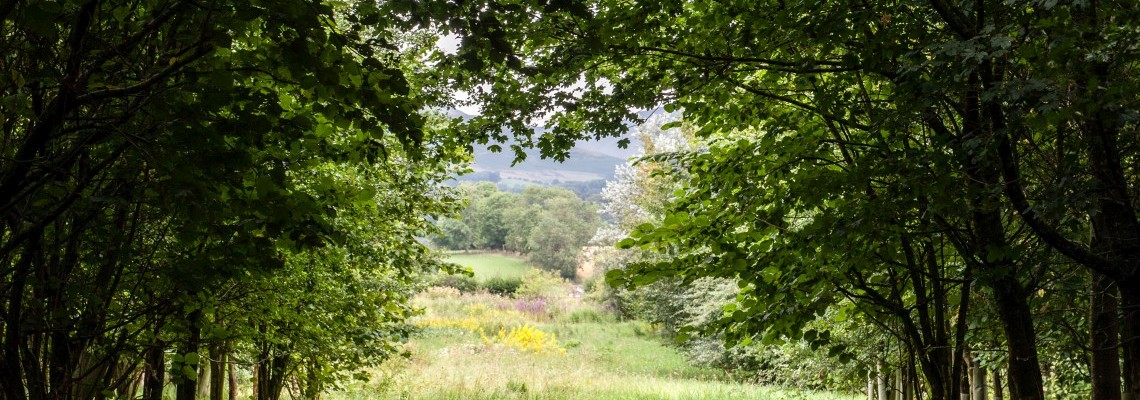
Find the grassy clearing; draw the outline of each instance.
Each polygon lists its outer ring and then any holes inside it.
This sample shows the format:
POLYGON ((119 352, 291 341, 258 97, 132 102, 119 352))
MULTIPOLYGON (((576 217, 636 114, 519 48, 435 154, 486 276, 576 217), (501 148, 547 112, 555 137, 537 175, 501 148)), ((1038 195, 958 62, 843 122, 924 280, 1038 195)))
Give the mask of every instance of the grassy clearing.
POLYGON ((790 390, 724 381, 722 372, 689 365, 683 356, 661 343, 645 323, 633 321, 615 321, 592 302, 568 296, 549 299, 512 299, 484 293, 464 294, 450 288, 433 288, 416 298, 416 304, 426 310, 416 323, 425 329, 405 347, 410 357, 394 360, 374 371, 371 381, 357 383, 326 398, 337 400, 386 398, 391 399, 762 399, 849 400, 855 397, 823 393, 790 390), (526 335, 505 334, 513 331, 530 332, 526 335))
POLYGON ((447 258, 448 262, 455 263, 472 269, 477 280, 482 281, 495 277, 508 278, 520 278, 525 272, 533 267, 524 259, 518 257, 493 253, 452 253, 447 258))

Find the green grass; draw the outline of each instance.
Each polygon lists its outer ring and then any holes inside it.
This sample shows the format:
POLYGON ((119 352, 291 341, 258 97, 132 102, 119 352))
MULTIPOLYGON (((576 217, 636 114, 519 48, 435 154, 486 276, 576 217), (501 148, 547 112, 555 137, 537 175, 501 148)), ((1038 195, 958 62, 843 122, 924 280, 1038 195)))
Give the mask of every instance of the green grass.
POLYGON ((853 400, 853 396, 779 388, 726 381, 722 372, 690 365, 685 358, 654 335, 650 326, 642 322, 617 322, 610 319, 570 317, 599 311, 596 304, 587 300, 568 298, 549 302, 553 317, 538 318, 516 311, 513 300, 484 293, 461 295, 454 291, 430 290, 416 298, 416 305, 427 310, 421 321, 479 321, 482 332, 455 326, 429 325, 404 348, 410 356, 392 360, 372 372, 372 380, 351 385, 346 390, 329 394, 328 400, 397 399, 758 399, 853 400), (562 350, 537 353, 494 342, 495 326, 523 324, 555 335, 562 350))
POLYGON ((512 278, 521 278, 524 273, 533 267, 525 260, 518 257, 493 253, 453 253, 446 258, 448 262, 455 263, 472 269, 477 280, 484 281, 493 277, 512 278))

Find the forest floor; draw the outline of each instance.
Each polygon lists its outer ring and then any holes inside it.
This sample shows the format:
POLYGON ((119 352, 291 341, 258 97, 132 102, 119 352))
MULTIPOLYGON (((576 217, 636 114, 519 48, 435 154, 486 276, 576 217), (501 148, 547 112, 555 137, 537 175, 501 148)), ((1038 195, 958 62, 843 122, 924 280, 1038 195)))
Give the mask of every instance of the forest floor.
MULTIPOLYGON (((415 322, 424 329, 405 346, 407 357, 397 358, 374 370, 370 380, 357 383, 325 397, 332 400, 379 399, 799 399, 810 400, 855 399, 851 396, 778 388, 730 381, 718 370, 695 367, 654 333, 652 327, 641 321, 618 321, 587 297, 575 296, 568 284, 541 298, 511 298, 485 293, 462 294, 452 288, 432 288, 417 296, 415 303, 425 311, 415 322)), ((478 275, 495 273, 497 269, 470 265, 478 275)), ((513 275, 517 265, 510 261, 505 267, 513 275)))

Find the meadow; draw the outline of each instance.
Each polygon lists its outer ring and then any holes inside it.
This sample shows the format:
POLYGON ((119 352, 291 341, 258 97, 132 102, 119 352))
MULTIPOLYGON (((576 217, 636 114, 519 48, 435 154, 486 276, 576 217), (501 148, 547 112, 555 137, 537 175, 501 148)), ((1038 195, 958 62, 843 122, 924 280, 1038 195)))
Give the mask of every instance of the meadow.
MULTIPOLYGON (((521 274, 524 284, 513 298, 484 292, 464 293, 450 287, 433 287, 417 296, 414 303, 424 311, 414 322, 423 330, 405 346, 406 357, 397 358, 372 371, 371 378, 326 396, 333 400, 394 399, 794 399, 815 400, 854 399, 850 396, 770 387, 729 381, 721 371, 690 365, 684 357, 655 336, 653 327, 641 321, 619 321, 570 284, 534 271, 521 274)), ((451 261, 472 266, 478 279, 517 273, 518 263, 502 263, 502 255, 454 255, 451 261), (498 271, 488 265, 502 265, 506 271, 498 271)))
POLYGON ((533 267, 520 257, 490 252, 474 252, 468 253, 456 252, 448 255, 447 261, 472 269, 477 280, 482 281, 497 277, 502 278, 521 278, 526 271, 533 267))

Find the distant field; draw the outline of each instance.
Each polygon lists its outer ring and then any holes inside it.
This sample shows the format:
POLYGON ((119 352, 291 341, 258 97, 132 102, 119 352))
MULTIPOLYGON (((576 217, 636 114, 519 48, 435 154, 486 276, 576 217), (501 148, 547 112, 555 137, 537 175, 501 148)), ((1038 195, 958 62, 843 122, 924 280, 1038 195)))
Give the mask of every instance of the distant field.
POLYGON ((446 260, 472 269, 477 280, 484 281, 493 277, 518 278, 522 276, 525 272, 533 267, 522 258, 494 253, 452 253, 446 260))

